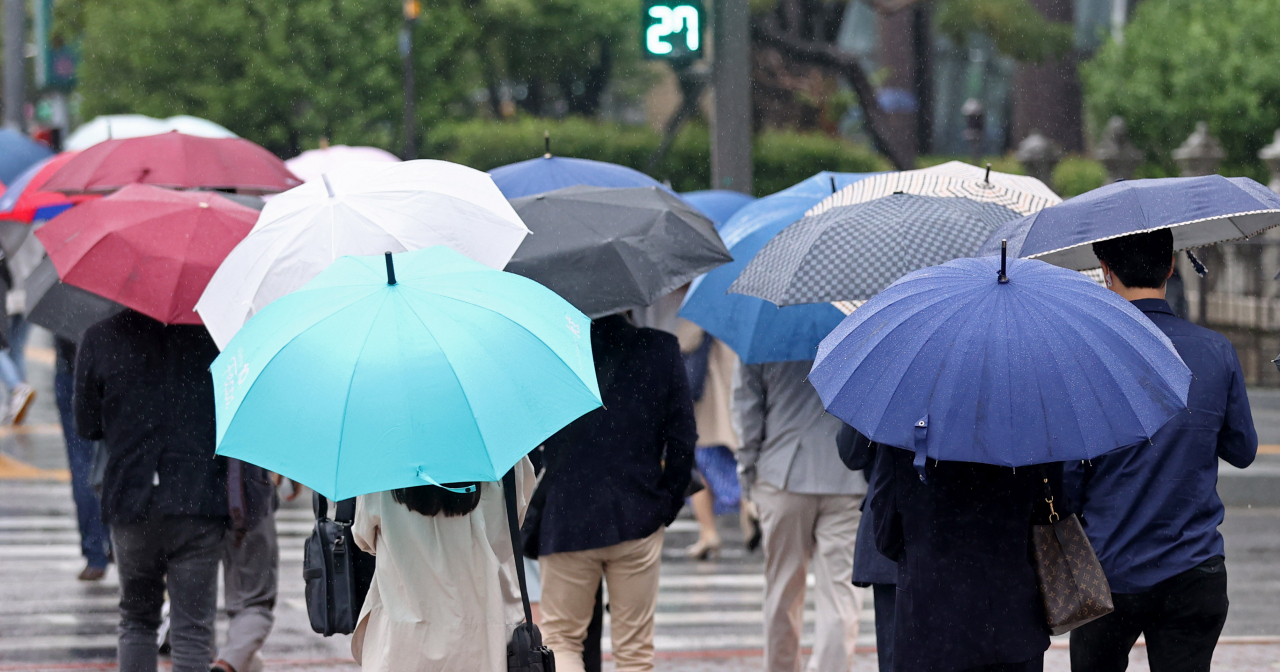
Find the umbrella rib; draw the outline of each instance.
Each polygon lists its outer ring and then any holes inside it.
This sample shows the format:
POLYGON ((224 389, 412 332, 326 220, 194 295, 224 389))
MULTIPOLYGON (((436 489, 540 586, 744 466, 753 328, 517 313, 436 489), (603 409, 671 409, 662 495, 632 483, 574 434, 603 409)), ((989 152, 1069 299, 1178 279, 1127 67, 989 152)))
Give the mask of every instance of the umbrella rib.
MULTIPOLYGON (((353 367, 352 375, 348 381, 347 388, 344 398, 342 417, 340 421, 337 448, 334 461, 335 465, 333 488, 335 499, 338 492, 338 473, 342 458, 343 439, 345 434, 346 424, 346 417, 355 377, 355 372, 353 367)), ((358 366, 370 338, 376 325, 376 317, 382 310, 389 296, 389 292, 384 294, 377 310, 373 313, 375 319, 371 320, 369 328, 361 344, 360 350, 356 357, 354 366, 358 366)))

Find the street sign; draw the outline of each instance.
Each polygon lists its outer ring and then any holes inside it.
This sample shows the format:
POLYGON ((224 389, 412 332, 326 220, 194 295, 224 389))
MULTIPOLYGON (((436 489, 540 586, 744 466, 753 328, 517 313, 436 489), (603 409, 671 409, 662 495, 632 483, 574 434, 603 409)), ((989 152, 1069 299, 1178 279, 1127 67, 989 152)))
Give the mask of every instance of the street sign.
POLYGON ((642 4, 642 53, 645 59, 678 60, 692 61, 702 57, 704 48, 703 36, 706 26, 706 14, 701 0, 644 0, 642 4))

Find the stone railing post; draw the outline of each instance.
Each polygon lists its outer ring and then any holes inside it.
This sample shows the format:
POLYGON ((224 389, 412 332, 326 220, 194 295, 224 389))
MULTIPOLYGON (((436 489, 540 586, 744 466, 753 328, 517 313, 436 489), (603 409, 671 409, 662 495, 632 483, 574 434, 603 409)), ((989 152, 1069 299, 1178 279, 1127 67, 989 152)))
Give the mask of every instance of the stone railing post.
POLYGON ((1034 129, 1018 146, 1015 157, 1026 169, 1030 175, 1038 179, 1053 188, 1053 173, 1056 166, 1063 157, 1063 151, 1059 145, 1034 129))
POLYGON ((1197 122, 1195 130, 1180 147, 1172 152, 1172 157, 1179 167, 1182 177, 1192 177, 1216 174, 1226 155, 1218 140, 1209 133, 1206 122, 1197 122))
POLYGON ((1132 179, 1136 171, 1145 160, 1144 153, 1132 144, 1127 137, 1127 124, 1121 116, 1113 116, 1108 122, 1102 137, 1093 150, 1094 158, 1104 165, 1107 175, 1106 184, 1132 179))

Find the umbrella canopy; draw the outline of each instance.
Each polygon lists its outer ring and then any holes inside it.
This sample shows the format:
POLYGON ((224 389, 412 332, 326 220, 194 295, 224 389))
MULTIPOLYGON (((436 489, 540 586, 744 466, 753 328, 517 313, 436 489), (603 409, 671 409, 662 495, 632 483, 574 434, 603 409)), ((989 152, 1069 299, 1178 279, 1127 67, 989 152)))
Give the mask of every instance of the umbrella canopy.
MULTIPOLYGON (((968 172, 958 161, 934 168, 881 174, 842 189, 811 209, 806 215, 819 214, 831 208, 862 203, 898 193, 926 196, 957 197, 1000 205, 1023 215, 1033 213, 1062 201, 1036 178, 992 172, 989 177, 958 177, 968 172)), ((983 172, 974 167, 967 166, 971 170, 983 172)))
POLYGON ((489 171, 495 183, 508 199, 514 199, 574 186, 587 186, 616 188, 639 187, 658 187, 672 193, 670 189, 651 177, 631 168, 615 164, 585 159, 552 156, 548 152, 546 156, 495 168, 489 171))
POLYGON ((27 278, 24 284, 27 308, 26 320, 46 328, 58 335, 78 343, 87 328, 123 310, 124 306, 80 288, 60 281, 51 258, 45 257, 27 278))
POLYGON ((1145 179, 1117 182, 1082 194, 1060 204, 1004 225, 992 234, 982 247, 983 253, 994 254, 1000 249, 1000 241, 1007 238, 1009 253, 1018 257, 1033 258, 1074 270, 1085 270, 1100 267, 1091 243, 1131 234, 1165 228, 1172 230, 1176 251, 1250 236, 1280 224, 1280 196, 1250 178, 1212 175, 1201 177, 1145 179))
POLYGON ((809 378, 829 411, 875 441, 914 451, 920 468, 926 459, 975 462, 1009 467, 1087 459, 1146 440, 1186 404, 1191 375, 1167 337, 1128 301, 1079 274, 1037 261, 1010 259, 1005 283, 999 280, 1000 257, 966 258, 911 273, 863 305, 824 340, 809 378))
POLYGON ((295 157, 286 161, 285 164, 291 172, 305 182, 319 180, 323 174, 335 172, 352 163, 396 163, 401 161, 397 156, 379 148, 358 146, 335 145, 328 147, 306 151, 295 157))
POLYGON ((421 160, 401 163, 352 165, 270 199, 252 233, 233 250, 211 280, 196 307, 214 340, 223 348, 249 317, 273 301, 303 286, 341 256, 398 252, 443 244, 497 270, 506 265, 529 231, 486 173, 443 161, 421 160))
POLYGON ((135 183, 178 189, 230 189, 257 194, 281 192, 301 184, 301 180, 288 171, 283 162, 265 149, 247 140, 236 138, 206 138, 173 132, 165 134, 102 142, 81 152, 50 177, 43 188, 66 193, 107 193, 135 183))
POLYGON ((801 218, 806 211, 838 189, 872 175, 822 172, 775 194, 761 198, 744 207, 719 229, 734 260, 709 272, 692 283, 679 315, 697 324, 730 347, 745 364, 779 361, 813 360, 820 342, 847 314, 829 304, 807 304, 781 308, 753 296, 727 293, 728 288, 765 244, 787 226, 801 218))
POLYGON ((211 366, 217 409, 217 453, 256 464, 305 484, 332 499, 432 483, 496 481, 522 457, 556 431, 601 404, 591 351, 589 319, 550 291, 529 280, 492 269, 442 246, 392 255, 341 258, 302 289, 274 303, 250 320, 211 366))
POLYGON ((235 138, 236 134, 222 126, 204 119, 187 115, 182 115, 161 119, 138 114, 101 115, 79 126, 63 143, 66 150, 79 151, 108 140, 150 136, 176 131, 188 135, 217 138, 235 138))
POLYGON ((215 270, 235 245, 249 233, 259 212, 209 192, 179 192, 143 185, 130 185, 107 197, 78 207, 50 221, 36 232, 63 281, 140 312, 166 324, 202 324, 193 308, 215 270))
POLYGON ((52 151, 44 145, 35 141, 23 134, 9 129, 0 129, 0 183, 10 185, 32 165, 53 155, 52 151))
POLYGON ((838 301, 865 301, 907 273, 973 254, 1000 224, 1020 218, 1018 213, 1002 206, 953 197, 937 197, 896 194, 857 205, 836 207, 798 221, 774 237, 751 261, 728 291, 759 297, 780 306, 838 301))
POLYGON ((592 318, 646 306, 710 269, 732 260, 712 222, 676 196, 656 187, 613 189, 590 187, 572 187, 512 201, 512 205, 532 231, 505 269, 533 279, 556 292, 592 318))
POLYGON ((683 193, 679 195, 687 202, 708 216, 719 228, 741 209, 756 200, 753 196, 734 191, 713 189, 683 193))
POLYGON ((78 195, 68 196, 56 191, 46 191, 44 187, 50 177, 75 156, 78 152, 65 152, 36 163, 10 184, 9 188, 0 198, 0 221, 11 221, 29 224, 33 222, 51 219, 78 203, 98 198, 98 195, 78 195))

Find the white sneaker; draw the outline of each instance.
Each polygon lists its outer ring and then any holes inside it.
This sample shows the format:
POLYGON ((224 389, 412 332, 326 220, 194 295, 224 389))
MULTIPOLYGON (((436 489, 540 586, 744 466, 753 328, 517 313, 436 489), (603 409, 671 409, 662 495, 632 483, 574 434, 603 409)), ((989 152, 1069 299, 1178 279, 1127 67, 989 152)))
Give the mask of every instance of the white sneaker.
POLYGON ((4 424, 9 425, 21 425, 37 393, 30 385, 23 383, 13 389, 6 405, 6 412, 4 418, 4 424))

